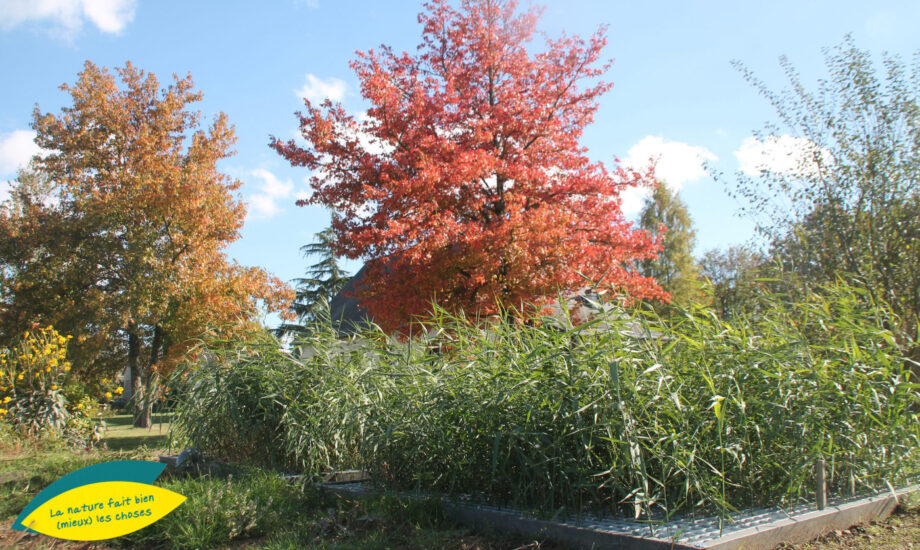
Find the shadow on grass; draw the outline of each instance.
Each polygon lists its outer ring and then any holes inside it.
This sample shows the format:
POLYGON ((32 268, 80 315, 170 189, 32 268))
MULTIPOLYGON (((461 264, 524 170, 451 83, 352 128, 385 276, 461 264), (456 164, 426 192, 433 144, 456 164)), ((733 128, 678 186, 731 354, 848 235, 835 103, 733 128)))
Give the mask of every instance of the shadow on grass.
MULTIPOLYGON (((107 426, 112 427, 133 427, 133 416, 130 414, 119 414, 105 419, 107 426)), ((167 424, 171 421, 172 415, 171 413, 158 413, 151 416, 154 431, 156 430, 158 424, 167 424)))
POLYGON ((105 419, 106 429, 103 439, 110 450, 119 451, 129 451, 144 447, 150 449, 167 447, 169 443, 169 433, 171 414, 167 413, 152 414, 152 428, 141 428, 133 426, 133 417, 129 414, 116 415, 105 419))
POLYGON ((169 438, 168 434, 161 434, 163 435, 124 437, 120 437, 104 438, 107 448, 114 451, 125 451, 134 450, 140 447, 145 446, 150 449, 167 447, 169 443, 169 438))

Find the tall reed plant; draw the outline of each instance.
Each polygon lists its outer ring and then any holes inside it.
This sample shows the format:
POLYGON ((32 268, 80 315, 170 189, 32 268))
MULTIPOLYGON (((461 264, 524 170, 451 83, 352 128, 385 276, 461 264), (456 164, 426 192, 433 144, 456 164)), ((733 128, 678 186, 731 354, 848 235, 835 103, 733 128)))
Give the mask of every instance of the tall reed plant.
POLYGON ((185 394, 175 424, 197 446, 223 457, 311 471, 363 467, 383 486, 470 495, 493 502, 563 514, 590 512, 663 519, 676 512, 728 512, 745 507, 795 502, 813 496, 812 464, 819 456, 827 461, 829 493, 843 496, 907 482, 920 475, 920 389, 888 328, 895 320, 888 308, 869 305, 858 290, 840 283, 792 304, 782 296, 765 297, 765 306, 756 318, 737 317, 726 323, 704 307, 683 310, 662 319, 653 310, 613 311, 576 326, 567 318, 532 317, 522 322, 509 315, 485 322, 439 311, 408 340, 389 338, 377 330, 343 341, 330 329, 317 328, 300 345, 302 356, 277 351, 277 343, 245 344, 229 355, 213 356, 187 374, 185 394))

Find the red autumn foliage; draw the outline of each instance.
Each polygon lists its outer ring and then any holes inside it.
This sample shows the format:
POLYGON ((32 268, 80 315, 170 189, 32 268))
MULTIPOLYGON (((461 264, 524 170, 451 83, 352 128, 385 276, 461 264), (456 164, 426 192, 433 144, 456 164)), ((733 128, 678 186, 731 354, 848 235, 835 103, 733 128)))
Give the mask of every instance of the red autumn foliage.
POLYGON ((456 10, 443 0, 433 0, 419 17, 424 37, 416 55, 398 54, 385 45, 378 51, 359 52, 351 65, 360 80, 362 96, 373 106, 357 117, 328 100, 318 107, 305 100, 306 109, 298 114, 306 147, 272 138, 271 146, 294 165, 312 169, 312 198, 299 203, 319 204, 332 209, 337 252, 350 258, 368 258, 365 282, 358 296, 375 320, 387 329, 401 328, 414 315, 426 313, 433 298, 448 309, 493 313, 497 303, 514 304, 539 301, 585 284, 584 276, 634 298, 668 298, 656 282, 633 271, 634 261, 657 256, 659 241, 622 217, 620 193, 631 187, 650 183, 651 175, 590 161, 579 139, 598 107, 597 98, 613 85, 598 80, 610 65, 597 63, 606 40, 603 27, 587 40, 567 36, 547 40, 544 51, 532 55, 528 50, 540 12, 534 8, 518 15, 515 1, 464 0, 456 10))

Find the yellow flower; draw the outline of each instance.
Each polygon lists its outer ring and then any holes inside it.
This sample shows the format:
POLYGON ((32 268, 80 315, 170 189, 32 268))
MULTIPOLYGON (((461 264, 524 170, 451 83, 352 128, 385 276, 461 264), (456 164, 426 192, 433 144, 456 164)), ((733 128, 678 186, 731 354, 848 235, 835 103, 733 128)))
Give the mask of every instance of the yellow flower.
POLYGON ((52 358, 49 362, 49 364, 51 367, 55 367, 58 365, 58 361, 56 358, 52 358))
POLYGON ((23 375, 24 377, 23 373, 19 373, 17 377, 18 380, 23 380, 23 375))
POLYGON ((67 335, 66 338, 68 340, 70 340, 74 337, 71 335, 67 335))
POLYGON ((11 397, 10 396, 6 396, 3 400, 4 405, 5 404, 11 401, 11 397))
POLYGON ((53 390, 57 390, 58 388, 58 386, 56 385, 52 385, 51 388, 53 390))
POLYGON ((114 393, 120 395, 122 394, 124 390, 123 387, 119 386, 114 391, 114 393))
POLYGON ((84 406, 83 403, 78 403, 77 406, 78 409, 83 409, 84 406))
POLYGON ((4 415, 8 413, 9 412, 5 409, 0 408, 0 416, 4 415))
POLYGON ((105 396, 107 399, 111 399, 113 396, 111 392, 107 392, 106 391, 105 396))
POLYGON ((103 378, 101 382, 101 383, 105 384, 108 383, 108 379, 107 378, 103 378))
POLYGON ((36 372, 34 376, 37 378, 39 377, 41 373, 40 372, 36 372))

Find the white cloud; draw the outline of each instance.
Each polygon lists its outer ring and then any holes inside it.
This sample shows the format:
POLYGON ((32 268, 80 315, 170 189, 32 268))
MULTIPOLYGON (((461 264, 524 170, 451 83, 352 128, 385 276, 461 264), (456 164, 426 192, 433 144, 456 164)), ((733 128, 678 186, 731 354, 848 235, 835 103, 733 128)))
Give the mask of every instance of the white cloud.
MULTIPOLYGON (((650 135, 642 139, 630 148, 623 164, 628 167, 639 170, 647 168, 651 164, 655 164, 655 175, 658 180, 664 182, 671 190, 678 191, 686 184, 703 178, 706 174, 704 162, 718 160, 717 156, 705 147, 691 145, 683 142, 667 141, 663 137, 650 135)), ((650 193, 649 188, 630 188, 622 194, 622 211, 628 215, 636 214, 641 210, 644 200, 650 193)))
POLYGON ((0 134, 0 175, 13 175, 19 169, 25 167, 34 155, 38 154, 42 151, 35 143, 36 132, 29 130, 16 130, 8 134, 0 134))
POLYGON ((136 0, 0 0, 0 28, 9 29, 28 21, 49 21, 66 36, 74 34, 80 30, 86 19, 100 30, 107 33, 120 33, 133 18, 136 6, 136 0))
POLYGON ((120 33, 124 28, 133 18, 136 5, 134 0, 83 0, 83 10, 86 17, 104 32, 113 33, 120 33))
POLYGON ((643 187, 632 187, 621 193, 621 210, 625 216, 630 216, 639 213, 642 209, 643 204, 645 200, 650 194, 650 189, 643 187))
MULTIPOLYGON (((360 146, 368 153, 376 156, 380 156, 390 154, 395 150, 395 146, 389 142, 383 141, 371 134, 360 129, 360 125, 359 129, 353 133, 349 130, 345 134, 354 135, 357 137, 360 146)), ((376 122, 368 115, 366 111, 361 111, 356 117, 358 124, 361 125, 370 122, 376 122)))
POLYGON ((27 166, 33 156, 45 153, 34 141, 37 132, 29 130, 16 130, 8 134, 0 134, 0 179, 0 202, 6 201, 9 197, 16 171, 27 166))
POLYGON ((281 181, 270 171, 263 169, 257 169, 249 173, 260 181, 259 192, 249 196, 249 205, 248 216, 255 218, 270 218, 282 213, 284 209, 278 202, 292 197, 294 186, 289 180, 281 181))
POLYGON ((755 137, 748 137, 744 139, 741 145, 734 153, 739 165, 739 170, 749 176, 758 176, 763 171, 792 175, 802 175, 807 176, 813 174, 818 167, 815 161, 815 153, 821 151, 822 161, 826 164, 833 162, 832 154, 825 149, 821 149, 808 139, 795 137, 788 135, 776 136, 770 135, 763 141, 755 137))
POLYGON ((679 190, 687 183, 697 180, 705 176, 704 162, 717 160, 716 155, 704 147, 690 145, 686 143, 666 140, 659 136, 647 136, 630 148, 624 164, 633 168, 640 169, 647 167, 651 163, 655 163, 655 175, 658 180, 666 182, 670 189, 679 190))
POLYGON ((328 98, 334 102, 339 102, 343 99, 347 89, 347 84, 343 81, 337 78, 331 77, 326 79, 322 79, 308 73, 305 78, 305 84, 299 89, 294 91, 298 98, 307 98, 312 104, 317 104, 328 98))

